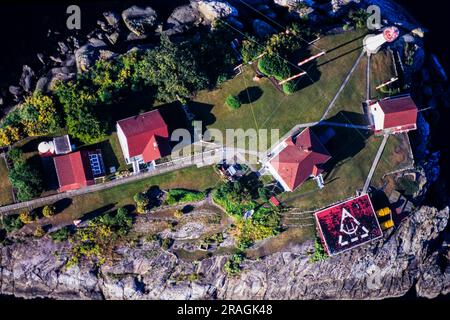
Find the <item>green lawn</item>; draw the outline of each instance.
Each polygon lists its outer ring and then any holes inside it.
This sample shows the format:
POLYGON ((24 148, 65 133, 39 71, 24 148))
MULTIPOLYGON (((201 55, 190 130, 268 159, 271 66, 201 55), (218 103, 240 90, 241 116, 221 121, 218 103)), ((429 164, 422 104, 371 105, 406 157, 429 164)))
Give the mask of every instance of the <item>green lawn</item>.
POLYGON ((395 76, 395 68, 393 60, 391 54, 386 50, 379 52, 371 58, 371 99, 379 99, 388 96, 381 91, 376 89, 376 87, 388 81, 395 76))
MULTIPOLYGON (((281 137, 297 124, 318 121, 326 108, 335 95, 352 66, 360 53, 363 32, 359 31, 353 31, 337 35, 327 36, 314 44, 318 47, 327 50, 328 54, 307 66, 309 75, 299 79, 300 90, 292 95, 288 96, 277 90, 268 79, 263 79, 258 82, 252 81, 255 74, 251 66, 245 66, 243 74, 223 84, 221 88, 213 91, 202 91, 198 93, 192 104, 192 109, 208 128, 216 128, 223 132, 227 129, 241 128, 246 130, 250 128, 263 129, 279 129, 281 137), (242 100, 246 100, 239 110, 233 111, 223 104, 229 94, 240 96, 242 100)), ((313 54, 319 52, 312 46, 310 50, 313 54)))
POLYGON ((202 168, 192 167, 177 171, 163 174, 140 181, 127 184, 99 192, 87 194, 73 198, 69 206, 60 214, 55 219, 55 223, 69 222, 82 216, 85 214, 93 212, 97 210, 102 211, 109 211, 115 208, 134 204, 133 197, 137 192, 144 192, 153 186, 158 186, 162 189, 182 188, 192 190, 204 191, 217 185, 219 181, 219 177, 214 171, 213 167, 204 167, 202 168))
POLYGON ((333 108, 329 113, 328 120, 332 120, 342 122, 356 124, 361 124, 364 120, 362 104, 366 99, 366 79, 367 57, 363 57, 351 77, 347 85, 338 98, 333 108))
POLYGON ((295 192, 283 194, 282 200, 288 205, 303 210, 315 210, 336 202, 346 199, 355 195, 357 190, 362 189, 378 149, 381 144, 382 138, 372 136, 366 140, 361 137, 358 130, 345 129, 348 133, 347 140, 342 139, 342 135, 335 141, 340 140, 340 148, 337 143, 330 150, 334 157, 331 161, 330 166, 331 170, 325 175, 325 181, 326 185, 323 190, 319 190, 315 181, 309 180, 295 192))
POLYGON ((8 171, 6 165, 6 164, 3 158, 0 158, 0 206, 1 206, 13 203, 12 188, 8 178, 8 171))

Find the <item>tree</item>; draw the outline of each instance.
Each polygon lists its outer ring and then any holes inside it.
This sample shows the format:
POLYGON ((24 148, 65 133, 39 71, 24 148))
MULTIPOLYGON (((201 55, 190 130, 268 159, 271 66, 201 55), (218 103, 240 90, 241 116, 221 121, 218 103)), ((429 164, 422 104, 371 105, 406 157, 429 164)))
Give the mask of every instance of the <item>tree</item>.
POLYGON ((245 63, 247 63, 253 60, 259 55, 261 54, 264 48, 260 45, 259 45, 257 40, 253 37, 249 37, 248 40, 244 40, 242 41, 242 45, 241 52, 244 64, 245 63))
POLYGON ((49 218, 54 216, 55 212, 55 208, 56 207, 52 206, 46 205, 48 206, 44 206, 43 210, 42 208, 42 213, 44 217, 49 218))
POLYGON ((21 229, 24 225, 18 215, 9 215, 7 216, 3 216, 2 219, 2 223, 7 233, 10 233, 16 230, 17 230, 21 229))
POLYGON ((42 181, 41 177, 40 172, 33 168, 26 162, 21 162, 17 163, 13 163, 13 167, 10 171, 8 176, 10 181, 12 185, 16 190, 17 198, 20 201, 27 201, 33 199, 41 194, 43 189, 42 185, 42 181))
POLYGON ((0 128, 0 146, 8 146, 13 144, 19 141, 22 137, 20 131, 17 127, 9 126, 9 125, 2 128, 0 128))
POLYGON ((271 195, 270 190, 266 189, 268 188, 263 187, 258 189, 258 194, 261 199, 266 202, 267 201, 269 200, 270 196, 271 195))
POLYGON ((172 102, 176 100, 180 100, 184 101, 190 97, 192 93, 205 87, 207 83, 207 78, 199 69, 191 48, 189 43, 185 42, 180 44, 175 44, 171 42, 167 35, 162 35, 159 48, 148 50, 139 66, 140 73, 140 77, 146 80, 146 84, 156 88, 156 99, 165 102, 172 102))
POLYGON ((226 99, 225 103, 233 110, 236 110, 240 108, 241 106, 241 102, 238 96, 229 95, 226 99))
POLYGON ((149 204, 149 200, 148 196, 144 193, 137 193, 133 198, 136 204, 136 210, 138 214, 143 214, 147 212, 147 208, 149 204))
POLYGON ((105 129, 102 125, 100 119, 92 107, 98 103, 98 98, 82 85, 81 81, 78 82, 58 83, 55 89, 55 92, 60 102, 64 108, 66 124, 68 129, 69 134, 87 144, 93 143, 105 136, 105 129))
POLYGON ((34 219, 32 213, 28 211, 22 211, 19 215, 19 217, 20 221, 24 224, 29 224, 34 222, 34 219))
POLYGON ((46 135, 54 132, 61 127, 61 118, 59 113, 53 100, 50 96, 44 95, 39 91, 35 91, 32 95, 26 98, 24 102, 19 108, 19 112, 22 124, 27 135, 32 136, 46 135))

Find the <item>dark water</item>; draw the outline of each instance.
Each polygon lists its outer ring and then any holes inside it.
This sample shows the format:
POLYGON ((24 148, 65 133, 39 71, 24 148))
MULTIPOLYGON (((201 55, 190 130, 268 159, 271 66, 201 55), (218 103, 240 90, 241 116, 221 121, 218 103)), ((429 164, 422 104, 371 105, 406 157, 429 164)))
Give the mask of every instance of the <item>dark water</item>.
MULTIPOLYGON (((63 40, 70 35, 84 36, 94 28, 103 11, 113 9, 119 12, 133 4, 146 4, 155 8, 164 21, 176 6, 189 2, 185 0, 153 0, 148 1, 132 0, 120 1, 116 0, 106 1, 69 1, 61 0, 56 2, 44 1, 40 4, 15 1, 14 3, 1 3, 0 8, 0 93, 12 84, 17 84, 20 77, 22 65, 27 64, 37 69, 41 66, 36 57, 36 53, 54 54, 57 41, 63 40), (67 30, 65 25, 67 17, 66 9, 69 4, 79 4, 82 10, 82 31, 76 32, 67 30), (59 31, 63 34, 48 36, 48 30, 59 31)), ((450 65, 450 47, 447 41, 450 28, 450 20, 447 16, 449 11, 445 9, 445 1, 439 0, 428 0, 425 6, 423 1, 407 0, 395 0, 405 8, 430 31, 426 44, 429 52, 436 53, 449 75, 450 65)), ((439 126, 434 128, 433 137, 434 149, 442 151, 442 173, 450 182, 450 156, 447 129, 445 125, 450 119, 450 112, 443 112, 439 126)), ((0 301, 9 301, 16 298, 0 295, 0 301)), ((407 296, 412 298, 416 295, 412 292, 407 296)))

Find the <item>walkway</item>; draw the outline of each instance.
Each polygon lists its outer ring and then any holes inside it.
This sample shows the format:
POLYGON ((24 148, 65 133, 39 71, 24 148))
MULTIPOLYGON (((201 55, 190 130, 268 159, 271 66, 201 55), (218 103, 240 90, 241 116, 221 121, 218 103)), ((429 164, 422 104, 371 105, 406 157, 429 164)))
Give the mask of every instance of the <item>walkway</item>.
POLYGON ((193 156, 179 159, 159 165, 152 171, 138 174, 123 178, 118 179, 104 183, 90 186, 80 189, 57 194, 28 201, 0 207, 0 214, 4 215, 20 209, 28 208, 30 209, 39 207, 56 202, 63 199, 75 197, 94 192, 110 189, 115 187, 133 182, 142 180, 165 173, 175 171, 195 165, 199 165, 200 166, 211 161, 217 161, 218 158, 223 156, 223 148, 212 150, 193 156))
POLYGON ((362 191, 363 194, 366 194, 369 188, 372 179, 374 174, 382 155, 388 140, 389 136, 390 135, 385 135, 378 151, 373 163, 366 181, 362 191))
POLYGON ((350 80, 351 77, 354 72, 359 64, 365 53, 363 49, 361 53, 359 56, 351 69, 344 80, 344 81, 333 99, 330 103, 323 115, 321 119, 322 120, 324 120, 335 104, 340 95, 347 85, 350 80))

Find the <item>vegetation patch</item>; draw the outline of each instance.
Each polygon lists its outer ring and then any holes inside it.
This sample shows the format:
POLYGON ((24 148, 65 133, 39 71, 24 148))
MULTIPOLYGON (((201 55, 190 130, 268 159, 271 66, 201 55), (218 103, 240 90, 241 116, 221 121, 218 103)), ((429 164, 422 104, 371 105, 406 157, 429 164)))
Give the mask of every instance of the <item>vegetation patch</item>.
POLYGON ((204 192, 194 191, 182 189, 172 189, 167 192, 167 194, 166 203, 169 205, 173 205, 185 203, 192 203, 197 202, 203 200, 206 196, 204 192))

